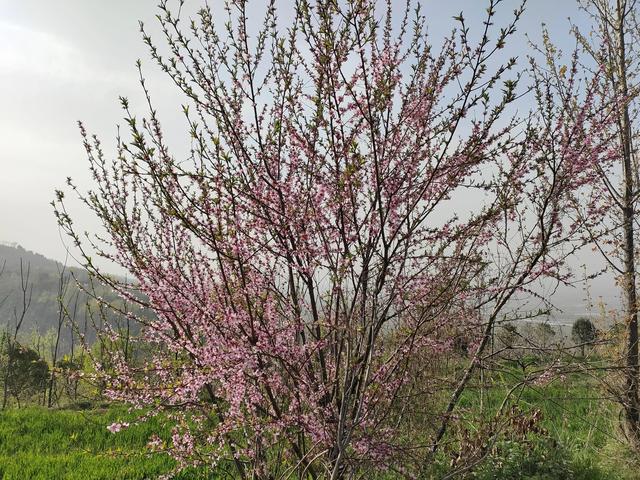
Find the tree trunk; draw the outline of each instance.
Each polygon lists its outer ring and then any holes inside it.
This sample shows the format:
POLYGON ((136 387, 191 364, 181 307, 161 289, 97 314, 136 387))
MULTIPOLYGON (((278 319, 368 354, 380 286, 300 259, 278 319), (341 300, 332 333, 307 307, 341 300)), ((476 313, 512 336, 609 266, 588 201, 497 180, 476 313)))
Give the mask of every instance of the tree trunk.
POLYGON ((62 325, 62 321, 59 321, 58 326, 55 344, 52 354, 52 366, 50 378, 49 388, 49 392, 47 406, 48 408, 52 408, 54 396, 53 394, 56 387, 56 381, 55 375, 59 343, 62 325))
MULTIPOLYGON (((640 444, 640 413, 638 385, 639 370, 638 361, 638 325, 634 233, 634 195, 635 185, 633 172, 631 123, 627 103, 622 108, 620 121, 623 156, 624 191, 623 206, 624 246, 624 290, 627 325, 627 339, 625 361, 626 365, 625 414, 628 430, 635 442, 640 444)), ((625 102, 628 97, 626 62, 625 27, 625 1, 617 0, 618 71, 620 92, 625 102)))
POLYGON ((7 364, 5 368, 4 377, 2 408, 2 411, 6 409, 8 401, 9 387, 9 377, 12 367, 12 356, 10 339, 7 333, 6 338, 7 364))

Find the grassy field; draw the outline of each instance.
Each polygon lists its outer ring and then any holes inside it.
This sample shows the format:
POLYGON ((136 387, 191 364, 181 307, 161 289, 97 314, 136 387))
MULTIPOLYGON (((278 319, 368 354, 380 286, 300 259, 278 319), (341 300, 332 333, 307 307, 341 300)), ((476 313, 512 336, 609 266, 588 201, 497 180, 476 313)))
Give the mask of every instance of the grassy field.
MULTIPOLYGON (((147 455, 145 446, 152 432, 162 431, 162 427, 155 421, 140 425, 135 425, 117 434, 110 433, 105 426, 117 421, 126 421, 129 417, 125 409, 117 407, 102 409, 78 411, 68 410, 50 410, 35 407, 0 412, 0 478, 20 480, 35 479, 42 480, 65 479, 90 480, 95 479, 138 479, 155 478, 172 470, 175 463, 165 455, 147 455)), ((178 478, 203 478, 193 472, 188 472, 178 478)))
MULTIPOLYGON (((595 381, 577 373, 563 380, 556 380, 545 386, 527 387, 514 393, 520 397, 519 408, 522 412, 540 411, 542 432, 528 435, 525 441, 515 441, 507 435, 498 438, 483 462, 459 478, 478 479, 581 480, 640 479, 640 463, 621 440, 617 421, 618 411, 614 405, 601 400, 601 393, 595 381)), ((144 448, 153 431, 166 435, 168 431, 156 420, 140 425, 135 425, 115 435, 105 429, 111 422, 131 420, 125 408, 112 406, 107 409, 81 410, 49 410, 36 407, 0 412, 0 478, 8 480, 49 479, 136 479, 155 478, 172 470, 175 463, 165 455, 149 455, 144 448)), ((504 374, 495 374, 486 380, 481 390, 477 384, 463 395, 458 412, 461 426, 472 436, 488 424, 518 372, 511 370, 504 374), (485 417, 486 423, 477 419, 485 417)), ((431 478, 441 478, 450 473, 450 454, 443 448, 431 478)), ((216 478, 213 473, 189 471, 175 478, 181 479, 216 478)))
MULTIPOLYGON (((619 407, 612 402, 603 399, 603 392, 597 380, 581 374, 573 374, 563 379, 556 379, 543 386, 528 385, 513 392, 513 398, 518 397, 518 412, 531 414, 538 410, 540 432, 527 434, 525 441, 514 441, 507 435, 498 439, 484 462, 462 478, 479 479, 507 479, 552 480, 556 479, 597 480, 613 479, 630 480, 640 478, 640 462, 636 453, 632 452, 623 440, 619 419, 619 407)), ((467 390, 461 399, 458 412, 462 419, 462 423, 471 432, 481 429, 477 418, 487 417, 487 424, 501 404, 507 392, 521 377, 517 369, 508 367, 501 373, 488 376, 482 389, 476 383, 476 388, 467 390)))

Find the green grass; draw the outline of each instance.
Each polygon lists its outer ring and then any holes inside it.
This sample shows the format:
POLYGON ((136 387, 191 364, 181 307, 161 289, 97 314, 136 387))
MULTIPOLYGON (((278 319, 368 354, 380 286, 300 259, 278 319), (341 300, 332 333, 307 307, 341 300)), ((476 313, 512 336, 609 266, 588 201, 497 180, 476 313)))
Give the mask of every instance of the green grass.
POLYGON ((125 409, 117 407, 100 410, 74 411, 69 410, 49 410, 34 407, 0 412, 0 479, 40 479, 44 480, 57 479, 137 479, 154 478, 174 468, 174 461, 163 455, 146 455, 145 446, 151 433, 163 429, 155 420, 141 425, 135 425, 116 435, 109 432, 105 427, 114 421, 125 421, 131 418, 125 409))
MULTIPOLYGON (((605 480, 628 480, 640 478, 640 460, 624 443, 620 434, 617 405, 600 399, 603 394, 598 382, 582 374, 574 374, 562 381, 556 380, 544 386, 529 386, 515 392, 520 410, 526 412, 541 411, 540 432, 528 434, 525 440, 501 433, 484 462, 461 477, 473 480, 505 479, 516 480, 605 480)), ((157 417, 139 425, 134 425, 114 436, 105 427, 114 422, 132 421, 133 416, 121 405, 108 408, 78 411, 64 409, 54 410, 35 407, 0 411, 0 479, 30 480, 73 479, 83 480, 102 479, 137 479, 154 478, 172 471, 176 463, 166 455, 150 455, 144 446, 153 432, 166 439, 169 435, 167 429, 157 417)), ((456 413, 458 419, 445 442, 450 448, 442 448, 430 477, 438 479, 450 472, 451 453, 459 447, 460 432, 464 429, 470 436, 489 425, 510 387, 516 383, 523 373, 507 365, 503 371, 486 376, 484 388, 480 389, 478 382, 464 392, 456 413)), ((194 470, 181 473, 176 479, 215 479, 215 474, 194 470)))
MULTIPOLYGON (((518 407, 526 413, 539 409, 542 415, 538 425, 544 430, 540 433, 529 434, 524 442, 511 439, 506 435, 498 440, 486 460, 464 478, 479 479, 498 479, 503 478, 536 480, 560 478, 570 480, 640 479, 640 461, 624 442, 620 431, 618 413, 620 408, 614 403, 603 399, 603 391, 597 380, 582 374, 573 374, 562 380, 558 378, 544 386, 531 385, 516 390, 512 398, 518 398, 518 407)), ((509 390, 522 376, 522 372, 507 366, 502 372, 490 375, 483 389, 475 388, 465 391, 459 404, 463 424, 471 433, 478 428, 478 419, 483 417, 488 420, 493 417, 509 390)))

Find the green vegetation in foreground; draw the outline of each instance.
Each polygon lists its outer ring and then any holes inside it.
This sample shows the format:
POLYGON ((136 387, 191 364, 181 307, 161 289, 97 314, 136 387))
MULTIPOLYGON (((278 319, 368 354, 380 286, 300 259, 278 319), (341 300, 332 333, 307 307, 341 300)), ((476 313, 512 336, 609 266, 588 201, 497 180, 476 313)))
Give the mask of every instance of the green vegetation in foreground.
MULTIPOLYGON (((534 386, 515 391, 520 411, 527 413, 540 409, 542 433, 529 433, 525 440, 515 440, 507 434, 500 437, 483 463, 459 477, 472 480, 506 479, 513 480, 629 480, 639 478, 640 461, 620 440, 617 406, 601 400, 602 391, 596 380, 581 374, 574 374, 563 380, 555 380, 544 386, 534 386)), ((95 479, 146 479, 169 473, 176 465, 167 455, 150 455, 145 447, 152 432, 168 438, 168 430, 157 417, 142 425, 134 425, 114 436, 105 427, 114 422, 131 421, 133 417, 121 405, 107 408, 81 411, 67 410, 51 410, 35 407, 0 412, 0 479, 8 480, 95 479)), ((483 390, 476 385, 464 393, 457 412, 462 420, 458 425, 471 437, 486 427, 508 390, 523 375, 519 369, 506 366, 502 372, 486 376, 483 390)), ((450 449, 442 448, 429 478, 440 479, 451 473, 451 453, 457 450, 460 434, 459 430, 449 435, 450 449)), ((175 477, 181 480, 217 478, 214 473, 192 470, 175 477)))
MULTIPOLYGON (((132 426, 116 434, 109 433, 106 426, 114 422, 131 420, 132 416, 122 407, 112 406, 108 409, 76 411, 72 410, 50 410, 36 407, 11 410, 0 412, 0 478, 4 480, 62 480, 69 479, 86 480, 149 479, 170 472, 176 463, 166 455, 149 455, 145 447, 151 434, 155 432, 166 432, 157 419, 152 419, 147 423, 132 426)), ((204 473, 186 472, 177 479, 208 478, 204 473)))
MULTIPOLYGON (((529 414, 539 409, 541 416, 539 424, 543 432, 528 434, 525 440, 516 441, 507 434, 499 438, 484 461, 473 470, 457 478, 485 480, 493 479, 528 480, 630 480, 640 478, 640 461, 622 440, 619 424, 618 408, 614 403, 603 400, 603 390, 598 381, 584 374, 573 374, 564 379, 556 379, 544 386, 528 386, 514 391, 513 398, 519 398, 518 409, 529 414)), ((476 387, 463 392, 458 412, 462 417, 462 424, 470 436, 484 427, 478 419, 484 417, 488 421, 500 406, 510 388, 522 378, 522 370, 506 365, 502 372, 486 376, 484 389, 476 387)), ((451 457, 441 454, 433 478, 440 478, 446 475, 451 457)))

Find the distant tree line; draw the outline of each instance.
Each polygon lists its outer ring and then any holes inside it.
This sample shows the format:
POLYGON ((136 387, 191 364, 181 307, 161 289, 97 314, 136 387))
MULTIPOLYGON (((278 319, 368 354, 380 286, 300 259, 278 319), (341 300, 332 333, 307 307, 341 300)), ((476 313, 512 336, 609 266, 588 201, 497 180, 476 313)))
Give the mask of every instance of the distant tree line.
POLYGON ((50 407, 78 403, 85 403, 102 399, 102 386, 93 383, 89 378, 94 370, 94 363, 99 362, 107 368, 114 350, 121 348, 125 359, 134 356, 129 339, 137 330, 128 317, 115 314, 113 310, 103 308, 100 303, 112 299, 113 295, 101 296, 108 290, 101 286, 97 288, 90 282, 85 282, 86 288, 81 285, 79 278, 87 281, 87 274, 78 275, 78 271, 69 269, 59 263, 54 289, 53 274, 40 271, 35 275, 30 263, 19 260, 17 269, 18 275, 7 269, 6 259, 0 269, 0 286, 8 286, 10 279, 18 283, 5 290, 14 294, 4 294, 0 299, 6 321, 0 328, 0 383, 2 390, 1 408, 31 404, 37 404, 50 407), (26 332, 26 319, 33 315, 34 299, 37 293, 51 297, 55 303, 55 311, 47 304, 47 330, 43 333, 36 327, 26 332), (96 341, 95 331, 107 327, 115 329, 125 341, 121 346, 111 344, 105 347, 103 339, 96 341))

